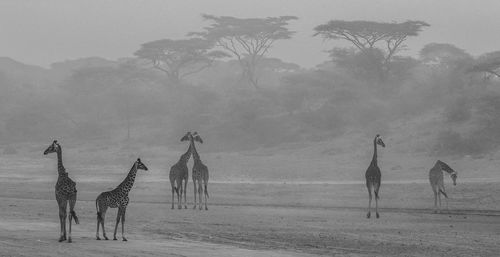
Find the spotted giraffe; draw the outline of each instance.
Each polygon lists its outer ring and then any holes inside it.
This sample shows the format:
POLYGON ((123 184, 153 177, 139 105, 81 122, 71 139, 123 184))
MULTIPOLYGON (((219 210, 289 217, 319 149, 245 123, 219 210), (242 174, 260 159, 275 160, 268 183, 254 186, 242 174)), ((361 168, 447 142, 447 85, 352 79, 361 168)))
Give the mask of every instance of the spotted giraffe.
POLYGON ((141 169, 146 171, 149 169, 140 161, 142 160, 138 159, 133 165, 127 176, 119 186, 112 190, 104 192, 99 195, 96 200, 97 218, 97 226, 96 239, 100 241, 99 232, 99 223, 102 226, 103 236, 105 240, 109 240, 108 239, 105 232, 104 226, 105 216, 108 206, 110 208, 118 208, 116 223, 114 232, 114 236, 113 240, 117 240, 116 235, 119 222, 121 221, 122 229, 122 237, 123 241, 128 241, 124 236, 125 213, 129 202, 128 194, 132 188, 136 177, 137 170, 141 169))
MULTIPOLYGON (((187 151, 183 154, 181 156, 178 162, 171 167, 169 175, 169 179, 171 184, 172 198, 172 204, 171 209, 174 209, 174 193, 178 194, 177 195, 178 201, 178 209, 181 209, 182 201, 182 195, 184 195, 184 206, 187 210, 187 205, 186 192, 188 177, 188 170, 187 163, 191 155, 192 144, 190 143, 187 151), (182 182, 184 181, 184 187, 182 182)), ((191 132, 187 132, 187 134, 181 138, 181 141, 188 141, 191 134, 191 132)))
POLYGON ((369 196, 369 203, 368 207, 367 218, 370 218, 371 214, 372 190, 372 188, 375 195, 375 199, 376 207, 375 205, 376 213, 376 218, 379 218, 378 208, 379 190, 381 183, 381 173, 377 161, 377 145, 385 147, 384 143, 378 134, 377 134, 373 141, 374 149, 374 153, 370 164, 365 174, 366 181, 366 185, 368 190, 369 196))
POLYGON ((434 193, 434 199, 435 197, 434 206, 434 213, 439 213, 441 208, 441 194, 445 195, 446 204, 448 208, 448 203, 447 199, 448 197, 445 191, 444 182, 443 170, 447 172, 450 176, 453 182, 453 185, 456 186, 457 172, 455 171, 445 163, 439 160, 438 160, 433 167, 429 172, 429 178, 432 189, 434 193), (438 198, 439 200, 439 208, 438 205, 438 198))
POLYGON ((192 170, 192 177, 194 188, 194 209, 196 209, 197 201, 196 202, 197 186, 198 183, 199 207, 201 211, 203 202, 202 198, 202 194, 204 191, 205 205, 205 210, 208 210, 207 204, 207 200, 209 196, 208 193, 207 186, 209 178, 209 172, 207 166, 203 164, 197 151, 195 145, 195 141, 200 142, 198 143, 203 143, 203 141, 197 132, 195 132, 190 136, 190 140, 192 145, 192 154, 194 162, 192 170), (203 182, 204 187, 201 186, 203 182))
POLYGON ((44 155, 55 152, 57 155, 58 163, 58 179, 55 186, 55 194, 56 198, 59 208, 60 230, 60 235, 59 242, 65 241, 67 239, 68 243, 72 242, 71 234, 72 226, 72 219, 74 218, 76 224, 79 224, 79 222, 74 209, 76 202, 77 196, 76 183, 70 179, 63 165, 62 158, 62 148, 60 144, 55 139, 52 144, 44 151, 44 155), (66 227, 67 207, 69 201, 70 214, 69 217, 69 225, 68 238, 66 232, 66 227))

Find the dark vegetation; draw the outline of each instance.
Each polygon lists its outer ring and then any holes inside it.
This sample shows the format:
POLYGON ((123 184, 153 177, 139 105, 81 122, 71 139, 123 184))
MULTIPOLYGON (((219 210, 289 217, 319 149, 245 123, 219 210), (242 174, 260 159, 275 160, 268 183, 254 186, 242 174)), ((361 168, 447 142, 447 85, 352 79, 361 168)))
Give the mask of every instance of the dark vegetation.
POLYGON ((186 130, 200 131, 215 151, 243 150, 274 146, 295 141, 316 141, 337 137, 348 131, 356 130, 373 134, 385 132, 391 123, 400 120, 417 120, 430 113, 438 113, 440 117, 430 140, 433 153, 457 155, 481 155, 498 149, 500 145, 500 58, 497 51, 476 57, 451 44, 431 43, 422 48, 418 57, 404 56, 405 42, 411 37, 417 37, 429 24, 419 21, 409 21, 401 23, 380 23, 365 21, 332 21, 315 27, 316 35, 324 37, 333 49, 327 53, 332 59, 309 70, 266 55, 276 40, 293 40, 293 32, 287 29, 288 23, 298 18, 290 16, 262 19, 245 19, 205 15, 206 22, 211 24, 199 32, 189 33, 186 39, 161 39, 138 46, 135 57, 112 61, 95 57, 56 63, 49 69, 26 65, 5 57, 0 60, 0 142, 10 154, 14 145, 21 142, 48 142, 54 137, 76 142, 139 142, 145 145, 167 145, 177 141, 186 130), (335 46, 335 40, 351 41, 352 47, 343 48, 335 46))

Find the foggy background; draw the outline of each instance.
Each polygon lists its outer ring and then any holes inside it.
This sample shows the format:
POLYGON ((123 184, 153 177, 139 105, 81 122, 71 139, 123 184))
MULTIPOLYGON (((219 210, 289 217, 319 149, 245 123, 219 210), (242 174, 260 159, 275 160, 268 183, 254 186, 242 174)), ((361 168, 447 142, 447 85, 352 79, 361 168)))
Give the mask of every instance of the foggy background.
POLYGON ((178 140, 188 131, 198 131, 206 143, 199 146, 200 154, 216 180, 322 181, 361 180, 371 159, 373 136, 381 134, 388 147, 379 151, 379 163, 389 180, 426 179, 428 170, 438 157, 449 161, 469 179, 498 178, 496 158, 500 156, 500 69, 498 1, 482 1, 480 5, 472 1, 273 1, 189 1, 0 1, 0 106, 0 157, 22 163, 41 157, 41 152, 56 138, 62 143, 67 168, 84 172, 85 164, 127 167, 138 154, 159 174, 166 173, 188 146, 178 140), (148 51, 140 52, 144 44, 162 39, 183 40, 199 36, 214 22, 201 15, 229 16, 241 19, 292 16, 282 27, 291 32, 288 38, 276 40, 255 66, 252 83, 234 54, 216 45, 194 45, 211 58, 204 70, 197 62, 192 68, 201 71, 182 77, 171 76, 152 66, 148 51), (314 36, 316 27, 331 20, 401 23, 408 21, 422 21, 429 25, 408 36, 390 59, 385 61, 388 51, 382 41, 365 53, 346 40, 314 36))

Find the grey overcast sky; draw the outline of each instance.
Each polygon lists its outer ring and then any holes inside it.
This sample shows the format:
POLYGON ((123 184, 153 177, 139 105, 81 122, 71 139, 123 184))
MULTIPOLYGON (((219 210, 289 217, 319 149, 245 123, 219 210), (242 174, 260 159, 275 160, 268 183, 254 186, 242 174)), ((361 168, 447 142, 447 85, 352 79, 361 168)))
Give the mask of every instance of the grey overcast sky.
POLYGON ((201 17, 202 13, 233 16, 243 18, 288 15, 298 16, 300 20, 292 21, 290 28, 298 32, 292 40, 277 42, 269 53, 270 56, 297 63, 305 67, 312 67, 326 60, 324 51, 341 42, 323 42, 321 38, 312 37, 314 27, 331 19, 384 21, 402 21, 410 19, 422 20, 431 24, 420 36, 407 41, 409 50, 403 54, 416 55, 423 45, 430 42, 451 43, 475 55, 500 49, 500 1, 495 0, 299 0, 104 0, 0 0, 0 56, 7 56, 25 63, 39 65, 47 67, 54 62, 90 56, 98 56, 114 60, 121 57, 130 57, 139 47, 141 43, 162 38, 183 38, 187 32, 201 30, 206 24, 201 17))

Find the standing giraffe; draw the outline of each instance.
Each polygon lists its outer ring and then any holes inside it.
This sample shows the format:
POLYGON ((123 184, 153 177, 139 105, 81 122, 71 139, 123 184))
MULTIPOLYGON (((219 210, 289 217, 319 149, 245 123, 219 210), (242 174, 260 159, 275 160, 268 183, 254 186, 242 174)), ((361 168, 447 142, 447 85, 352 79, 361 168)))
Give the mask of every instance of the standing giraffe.
POLYGON ((104 238, 105 240, 109 240, 108 239, 105 232, 104 226, 105 216, 108 206, 110 208, 118 208, 116 223, 114 232, 114 236, 113 240, 117 240, 116 236, 118 225, 121 219, 122 231, 122 237, 123 241, 128 241, 124 236, 124 230, 125 214, 129 201, 128 193, 129 193, 134 183, 136 176, 137 170, 141 169, 146 171, 149 169, 140 161, 142 160, 138 159, 133 165, 126 178, 122 182, 119 186, 112 190, 104 192, 99 195, 96 200, 97 218, 97 226, 96 239, 100 241, 99 234, 99 224, 101 224, 104 238))
POLYGON ((445 163, 439 160, 438 160, 433 167, 429 172, 429 178, 432 189, 434 193, 435 202, 434 207, 434 213, 439 213, 441 208, 441 198, 440 194, 444 195, 446 199, 446 204, 448 209, 448 203, 447 199, 448 197, 445 191, 443 170, 449 174, 452 179, 454 187, 455 185, 456 187, 457 172, 451 168, 445 163), (437 203, 439 198, 439 209, 437 203))
POLYGON ((76 203, 77 196, 76 183, 68 177, 68 174, 65 169, 63 165, 62 158, 62 148, 55 139, 52 144, 44 151, 44 155, 56 152, 58 161, 58 178, 57 182, 55 186, 55 194, 56 198, 59 208, 60 230, 60 235, 59 242, 66 240, 66 228, 67 206, 69 201, 70 214, 69 217, 69 224, 68 243, 72 242, 71 234, 72 228, 72 219, 74 218, 76 224, 80 224, 74 210, 74 207, 76 203))
POLYGON ((203 143, 203 141, 197 132, 194 132, 190 138, 192 146, 192 154, 194 162, 192 170, 192 176, 194 188, 194 209, 196 209, 197 202, 196 201, 196 195, 197 191, 196 188, 196 184, 198 184, 199 208, 201 211, 203 202, 202 198, 202 194, 204 191, 205 205, 205 210, 208 210, 207 203, 207 198, 209 197, 207 187, 208 182, 209 178, 209 172, 207 166, 203 164, 197 151, 195 145, 195 141, 200 142, 198 143, 203 143), (204 188, 202 188, 202 183, 203 181, 204 188))
POLYGON ((374 152, 372 160, 365 174, 366 181, 366 185, 368 190, 369 196, 369 203, 368 207, 367 218, 370 218, 371 214, 372 188, 375 195, 376 209, 376 218, 379 218, 378 208, 379 190, 381 183, 381 173, 377 163, 377 145, 385 147, 384 143, 378 134, 377 134, 373 142, 374 148, 374 152))
MULTIPOLYGON (((171 209, 174 209, 174 190, 177 194, 178 202, 178 209, 181 209, 182 201, 182 195, 184 195, 184 206, 187 210, 187 203, 186 192, 188 177, 188 170, 187 163, 191 155, 192 142, 190 144, 188 150, 183 154, 181 156, 178 162, 171 167, 169 175, 169 179, 171 184, 172 196, 172 204, 171 209), (184 187, 181 185, 184 179, 184 187)), ((181 141, 186 141, 190 140, 191 132, 187 132, 187 134, 181 138, 181 141)))

